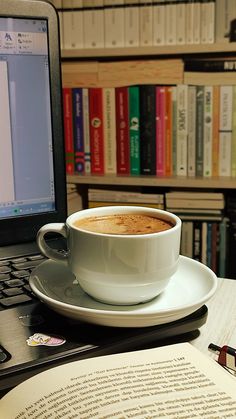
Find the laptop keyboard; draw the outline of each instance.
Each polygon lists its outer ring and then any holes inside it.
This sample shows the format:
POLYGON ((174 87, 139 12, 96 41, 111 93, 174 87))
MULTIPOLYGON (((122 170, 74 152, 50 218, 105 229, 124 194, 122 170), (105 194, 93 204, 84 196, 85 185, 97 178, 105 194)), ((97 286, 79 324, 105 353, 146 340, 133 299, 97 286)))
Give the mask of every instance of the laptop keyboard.
POLYGON ((36 298, 33 293, 29 285, 29 279, 31 271, 41 263, 45 260, 44 256, 38 254, 24 257, 20 257, 12 259, 0 260, 0 310, 2 310, 25 303, 30 302, 36 298))

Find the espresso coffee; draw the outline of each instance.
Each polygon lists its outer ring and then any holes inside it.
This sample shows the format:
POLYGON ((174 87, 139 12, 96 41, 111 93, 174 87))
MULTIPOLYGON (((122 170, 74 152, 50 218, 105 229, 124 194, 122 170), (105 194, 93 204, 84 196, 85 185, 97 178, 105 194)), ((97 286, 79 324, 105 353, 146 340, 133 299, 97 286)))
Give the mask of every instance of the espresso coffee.
POLYGON ((169 221, 147 215, 139 214, 134 214, 130 213, 128 214, 116 214, 99 216, 89 217, 77 220, 74 222, 74 226, 81 229, 92 232, 99 233, 117 235, 141 235, 145 234, 156 233, 170 229, 173 227, 173 224, 169 221))

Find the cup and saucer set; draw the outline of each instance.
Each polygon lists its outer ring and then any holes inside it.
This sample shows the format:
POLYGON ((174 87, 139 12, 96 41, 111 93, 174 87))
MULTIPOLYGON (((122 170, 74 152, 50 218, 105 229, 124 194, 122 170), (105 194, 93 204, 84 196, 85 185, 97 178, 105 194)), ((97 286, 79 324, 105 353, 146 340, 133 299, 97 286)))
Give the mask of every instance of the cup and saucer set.
POLYGON ((184 318, 202 307, 215 293, 218 281, 214 272, 202 263, 178 254, 181 234, 181 221, 176 215, 158 209, 123 206, 124 207, 112 206, 83 210, 69 216, 65 223, 46 224, 39 231, 37 241, 41 252, 49 258, 33 271, 30 278, 30 285, 35 295, 51 309, 67 318, 103 326, 136 328, 163 325, 184 318), (46 244, 45 235, 50 232, 60 233, 67 241, 68 252, 64 253, 51 248, 46 244), (151 230, 154 217, 164 224, 164 230, 159 230, 159 226, 154 225, 154 230, 150 232, 142 231, 142 225, 151 230), (126 234, 113 233, 114 222, 119 228, 126 223, 130 231, 126 234), (87 229, 84 224, 84 220, 92 226, 87 229), (99 220, 99 227, 95 226, 99 220), (139 229, 134 232, 134 227, 139 229))

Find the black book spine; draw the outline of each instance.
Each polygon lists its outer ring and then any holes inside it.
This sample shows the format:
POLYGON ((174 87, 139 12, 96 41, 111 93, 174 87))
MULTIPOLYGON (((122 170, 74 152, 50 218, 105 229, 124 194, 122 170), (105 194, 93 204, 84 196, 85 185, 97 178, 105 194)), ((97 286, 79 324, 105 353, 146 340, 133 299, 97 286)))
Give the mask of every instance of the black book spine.
POLYGON ((156 119, 155 121, 156 113, 156 85, 141 85, 140 88, 140 152, 141 174, 146 175, 156 175, 156 119))

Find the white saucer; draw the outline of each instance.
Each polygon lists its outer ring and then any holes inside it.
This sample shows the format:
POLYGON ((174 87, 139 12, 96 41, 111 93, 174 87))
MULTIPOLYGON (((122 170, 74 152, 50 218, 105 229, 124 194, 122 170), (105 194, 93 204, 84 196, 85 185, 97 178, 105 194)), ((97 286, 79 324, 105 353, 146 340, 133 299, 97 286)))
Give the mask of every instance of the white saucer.
POLYGON ((216 290, 217 286, 217 277, 210 269, 201 263, 181 255, 177 272, 171 279, 166 289, 157 297, 147 303, 129 306, 121 306, 109 305, 96 301, 87 295, 80 287, 74 277, 63 263, 59 263, 48 260, 39 265, 32 273, 30 279, 30 285, 33 291, 38 297, 42 301, 52 309, 58 313, 73 319, 101 325, 119 327, 144 327, 158 325, 174 321, 184 317, 190 314, 199 308, 212 297, 216 290))

